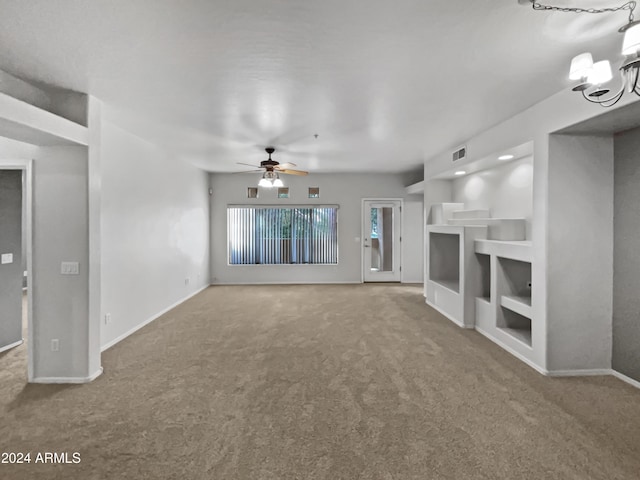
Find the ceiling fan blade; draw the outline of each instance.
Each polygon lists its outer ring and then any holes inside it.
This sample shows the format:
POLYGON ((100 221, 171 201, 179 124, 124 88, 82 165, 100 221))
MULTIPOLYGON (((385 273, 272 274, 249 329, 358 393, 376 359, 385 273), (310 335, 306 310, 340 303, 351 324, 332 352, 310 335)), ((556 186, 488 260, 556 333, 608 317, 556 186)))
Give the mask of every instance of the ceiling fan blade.
POLYGON ((263 172, 263 170, 261 169, 257 170, 250 170, 246 171, 232 172, 232 174, 252 173, 263 172))
POLYGON ((279 173, 295 175, 302 176, 308 175, 309 172, 300 170, 284 169, 279 169, 278 172, 279 173))
POLYGON ((236 162, 237 164, 242 165, 248 166, 256 168, 263 168, 259 165, 255 165, 241 162, 236 162))
POLYGON ((295 163, 287 162, 283 163, 281 163, 278 165, 274 167, 279 170, 286 169, 297 166, 295 163))

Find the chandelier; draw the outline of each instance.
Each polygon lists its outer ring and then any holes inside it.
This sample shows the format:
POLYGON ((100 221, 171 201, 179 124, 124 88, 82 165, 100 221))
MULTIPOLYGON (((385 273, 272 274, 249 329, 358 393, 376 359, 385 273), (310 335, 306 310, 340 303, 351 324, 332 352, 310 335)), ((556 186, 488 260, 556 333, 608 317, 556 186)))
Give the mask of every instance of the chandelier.
POLYGON ((617 92, 610 94, 611 90, 606 86, 613 78, 611 63, 607 60, 602 60, 594 63, 591 53, 587 52, 574 57, 571 62, 569 79, 580 82, 572 90, 581 93, 586 100, 607 107, 615 105, 623 96, 625 92, 640 95, 639 73, 640 69, 640 21, 634 20, 634 11, 636 7, 636 1, 629 1, 617 7, 596 9, 592 8, 559 7, 541 4, 534 0, 525 0, 532 4, 534 10, 546 10, 576 13, 604 13, 628 10, 629 14, 628 23, 617 30, 624 35, 621 52, 624 57, 619 68, 619 72, 621 79, 621 86, 617 92))

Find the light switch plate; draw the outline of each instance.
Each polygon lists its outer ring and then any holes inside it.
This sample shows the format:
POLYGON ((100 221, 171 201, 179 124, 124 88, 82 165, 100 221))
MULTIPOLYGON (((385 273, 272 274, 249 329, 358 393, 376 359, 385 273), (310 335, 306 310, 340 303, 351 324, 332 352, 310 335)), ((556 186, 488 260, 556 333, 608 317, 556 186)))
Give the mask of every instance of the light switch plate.
POLYGON ((77 262, 62 262, 61 265, 61 274, 64 275, 78 275, 79 273, 79 263, 77 262))
POLYGON ((11 253, 1 254, 1 264, 9 264, 13 263, 13 254, 11 253))

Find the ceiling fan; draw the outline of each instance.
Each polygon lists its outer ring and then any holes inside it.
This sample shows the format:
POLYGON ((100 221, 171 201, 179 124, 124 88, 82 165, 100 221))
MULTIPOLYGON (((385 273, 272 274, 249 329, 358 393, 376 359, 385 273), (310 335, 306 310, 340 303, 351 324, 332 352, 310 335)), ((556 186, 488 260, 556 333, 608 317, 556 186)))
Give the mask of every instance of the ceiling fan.
POLYGON ((308 171, 297 170, 290 168, 297 165, 289 162, 281 164, 270 157, 275 152, 275 148, 271 147, 268 147, 264 149, 269 156, 267 160, 260 162, 260 165, 254 165, 240 162, 236 162, 240 165, 244 165, 257 168, 257 170, 252 170, 236 173, 243 173, 264 172, 262 178, 259 183, 259 186, 268 187, 279 187, 283 186, 282 182, 279 178, 279 174, 287 174, 303 176, 308 175, 308 171))

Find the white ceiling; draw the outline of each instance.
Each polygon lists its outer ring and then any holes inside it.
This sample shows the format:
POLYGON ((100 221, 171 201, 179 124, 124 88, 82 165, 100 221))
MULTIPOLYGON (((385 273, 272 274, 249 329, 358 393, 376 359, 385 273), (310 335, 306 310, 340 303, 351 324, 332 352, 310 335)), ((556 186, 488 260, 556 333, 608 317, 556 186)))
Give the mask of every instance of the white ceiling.
MULTIPOLYGON (((242 169, 235 162, 258 162, 266 157, 262 150, 267 144, 277 147, 275 160, 292 161, 311 171, 406 171, 419 167, 424 159, 462 143, 471 136, 568 86, 567 71, 569 58, 589 48, 596 56, 611 56, 622 40, 615 30, 626 21, 626 14, 590 15, 538 12, 509 0, 0 0, 0 69, 21 77, 98 96, 108 105, 108 115, 136 133, 174 150, 177 156, 209 171, 236 171, 242 169)), ((583 0, 580 6, 614 6, 622 2, 583 0)), ((577 4, 568 0, 548 0, 557 5, 577 4)))

